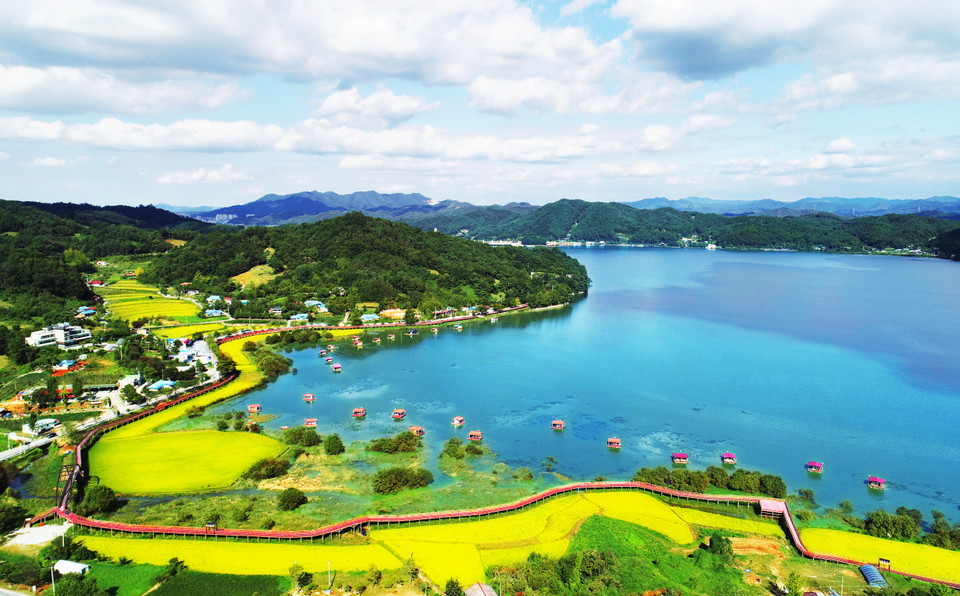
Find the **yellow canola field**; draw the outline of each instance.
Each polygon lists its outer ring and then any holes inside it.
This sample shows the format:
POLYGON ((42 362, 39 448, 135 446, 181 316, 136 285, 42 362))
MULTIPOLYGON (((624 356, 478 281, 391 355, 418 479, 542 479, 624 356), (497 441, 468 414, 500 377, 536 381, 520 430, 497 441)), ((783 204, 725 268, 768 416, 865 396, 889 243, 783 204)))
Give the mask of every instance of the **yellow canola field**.
POLYGON ((570 540, 564 539, 541 543, 527 547, 479 550, 484 569, 494 566, 502 566, 513 565, 526 560, 530 553, 535 552, 542 555, 556 559, 564 555, 569 547, 570 540))
POLYGON ((315 573, 326 572, 328 560, 335 571, 367 571, 373 564, 382 569, 399 569, 403 562, 380 545, 332 546, 295 543, 259 543, 180 539, 135 539, 100 536, 85 536, 82 540, 87 547, 111 558, 126 557, 136 562, 166 566, 171 558, 175 557, 185 562, 190 569, 203 572, 249 575, 261 574, 286 576, 294 562, 303 566, 305 571, 315 573))
POLYGON ((189 337, 196 333, 211 333, 221 331, 226 327, 221 323, 216 322, 212 323, 207 323, 151 329, 151 332, 162 339, 168 339, 189 337))
POLYGON ((684 508, 674 507, 674 511, 681 519, 689 524, 729 530, 739 532, 784 537, 784 533, 778 524, 751 520, 739 519, 719 514, 684 508))
POLYGON ((680 544, 685 544, 693 541, 696 537, 687 523, 683 521, 671 507, 648 494, 637 492, 605 492, 603 493, 591 493, 587 497, 601 508, 601 514, 605 516, 642 526, 657 532, 680 544))
POLYGON ((923 545, 901 542, 835 530, 815 528, 801 530, 801 538, 808 549, 817 553, 831 555, 859 561, 875 563, 880 557, 890 560, 893 569, 935 579, 953 582, 960 582, 960 552, 923 545))
POLYGON ((417 566, 435 583, 442 586, 451 578, 456 578, 464 585, 468 585, 485 576, 485 571, 480 553, 474 544, 464 543, 442 543, 401 540, 399 541, 387 541, 383 544, 394 553, 405 559, 412 556, 417 566))

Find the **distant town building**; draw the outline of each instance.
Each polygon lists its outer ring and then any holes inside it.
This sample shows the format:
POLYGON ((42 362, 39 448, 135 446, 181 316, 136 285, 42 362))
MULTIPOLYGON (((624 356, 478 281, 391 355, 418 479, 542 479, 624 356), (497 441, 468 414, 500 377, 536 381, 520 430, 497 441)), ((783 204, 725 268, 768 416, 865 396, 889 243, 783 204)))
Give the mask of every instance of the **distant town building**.
POLYGON ((34 332, 25 338, 25 342, 29 345, 37 347, 56 346, 62 349, 70 349, 79 348, 83 342, 90 340, 92 336, 90 332, 78 326, 73 326, 65 322, 49 326, 34 332))

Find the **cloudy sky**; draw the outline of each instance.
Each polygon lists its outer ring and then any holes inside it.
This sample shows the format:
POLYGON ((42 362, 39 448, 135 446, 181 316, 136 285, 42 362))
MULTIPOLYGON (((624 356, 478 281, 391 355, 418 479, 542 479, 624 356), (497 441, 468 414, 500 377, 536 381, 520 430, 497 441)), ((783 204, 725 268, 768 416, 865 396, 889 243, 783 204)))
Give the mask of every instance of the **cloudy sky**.
POLYGON ((619 202, 654 196, 793 200, 809 196, 876 196, 913 199, 960 192, 960 1, 809 0, 781 3, 764 0, 494 0, 206 1, 0 0, 0 199, 105 203, 164 203, 221 206, 302 190, 408 192, 485 204, 525 201, 540 204, 563 198, 619 202))

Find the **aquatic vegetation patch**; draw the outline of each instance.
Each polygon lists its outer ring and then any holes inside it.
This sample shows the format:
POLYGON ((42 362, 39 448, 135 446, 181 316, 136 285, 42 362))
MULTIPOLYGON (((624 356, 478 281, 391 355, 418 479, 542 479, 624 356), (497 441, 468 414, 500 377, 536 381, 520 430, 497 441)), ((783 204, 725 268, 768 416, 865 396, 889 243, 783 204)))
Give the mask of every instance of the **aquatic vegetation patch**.
POLYGON ((901 542, 836 530, 817 528, 808 528, 801 531, 801 538, 808 549, 817 553, 831 555, 875 564, 879 558, 889 559, 893 569, 927 577, 954 582, 960 582, 960 552, 943 549, 932 546, 901 542))
POLYGON ((166 566, 170 559, 176 557, 185 562, 188 568, 197 571, 246 575, 286 575, 294 560, 310 573, 326 573, 328 560, 335 571, 367 571, 372 564, 381 569, 399 569, 403 563, 381 545, 332 546, 319 544, 225 542, 205 540, 115 538, 95 535, 83 537, 83 542, 88 548, 114 559, 125 557, 135 562, 166 566))

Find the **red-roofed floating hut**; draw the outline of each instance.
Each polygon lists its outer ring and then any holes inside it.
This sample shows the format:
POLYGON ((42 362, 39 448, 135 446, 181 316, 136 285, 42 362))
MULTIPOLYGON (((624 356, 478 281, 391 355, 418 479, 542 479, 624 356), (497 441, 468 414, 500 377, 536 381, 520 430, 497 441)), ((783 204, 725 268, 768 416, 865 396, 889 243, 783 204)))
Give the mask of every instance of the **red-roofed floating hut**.
POLYGON ((606 446, 611 449, 621 449, 621 439, 613 437, 612 438, 608 438, 606 442, 606 446))
POLYGON ((823 470, 823 463, 815 461, 809 461, 806 466, 807 471, 811 473, 818 474, 822 474, 823 470))
POLYGON ((734 465, 738 462, 735 454, 728 452, 721 454, 721 460, 723 464, 730 465, 734 465))
POLYGON ((317 418, 306 418, 305 421, 304 426, 309 427, 316 427, 317 425, 317 418))
POLYGON ((409 431, 413 434, 417 436, 422 436, 425 434, 425 430, 423 427, 414 425, 409 427, 409 431))
POLYGON ((316 400, 315 394, 311 393, 306 393, 308 394, 304 394, 303 399, 306 402, 312 402, 316 400))
POLYGON ((461 416, 455 416, 452 420, 452 425, 457 426, 463 426, 465 423, 465 418, 461 416))
POLYGON ((398 408, 394 409, 391 415, 392 418, 398 420, 405 418, 406 414, 405 409, 398 408))
POLYGON ((867 484, 870 489, 879 490, 885 490, 885 480, 881 478, 874 476, 869 476, 867 484))
POLYGON ((342 365, 339 363, 333 363, 332 366, 332 372, 338 373, 342 371, 342 365))
POLYGON ((678 465, 685 465, 689 463, 688 453, 672 453, 672 460, 673 464, 678 465))
POLYGON ((260 404, 251 404, 249 405, 248 406, 248 413, 257 413, 261 412, 262 409, 260 404))
POLYGON ((552 430, 564 430, 565 428, 565 422, 562 420, 557 419, 559 420, 553 420, 551 426, 552 430))
POLYGON ((325 363, 328 364, 332 364, 333 362, 333 358, 328 356, 328 357, 325 358, 325 363))
POLYGON ((468 436, 468 440, 475 441, 483 441, 483 432, 478 430, 474 430, 469 432, 468 436))
POLYGON ((365 408, 361 407, 357 407, 359 408, 354 408, 352 413, 352 417, 357 418, 361 418, 365 417, 367 413, 365 408))

